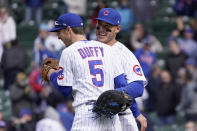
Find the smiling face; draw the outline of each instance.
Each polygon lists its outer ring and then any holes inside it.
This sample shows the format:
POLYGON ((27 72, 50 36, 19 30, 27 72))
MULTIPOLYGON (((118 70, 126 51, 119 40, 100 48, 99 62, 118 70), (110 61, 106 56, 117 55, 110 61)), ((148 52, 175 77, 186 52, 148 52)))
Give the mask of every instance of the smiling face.
POLYGON ((112 25, 102 21, 98 21, 96 28, 96 32, 97 40, 104 43, 109 44, 110 44, 114 41, 116 41, 116 36, 119 31, 120 31, 121 27, 119 26, 112 25))
POLYGON ((62 40, 67 47, 71 44, 71 39, 70 32, 68 28, 69 27, 61 29, 58 31, 58 38, 62 40))

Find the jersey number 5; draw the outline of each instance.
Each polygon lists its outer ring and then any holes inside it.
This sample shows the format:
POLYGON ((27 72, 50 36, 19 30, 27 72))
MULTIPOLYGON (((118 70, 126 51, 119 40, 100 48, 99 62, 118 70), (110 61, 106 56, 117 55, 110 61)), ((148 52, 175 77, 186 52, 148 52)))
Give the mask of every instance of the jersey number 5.
POLYGON ((94 75, 94 78, 92 78, 92 81, 94 85, 98 87, 102 87, 104 84, 104 74, 102 69, 101 68, 97 68, 94 66, 99 65, 103 65, 103 64, 102 60, 91 60, 93 61, 88 61, 89 65, 90 73, 93 77, 94 75), (99 80, 98 81, 96 76, 99 75, 100 75, 100 78, 102 79, 99 80))

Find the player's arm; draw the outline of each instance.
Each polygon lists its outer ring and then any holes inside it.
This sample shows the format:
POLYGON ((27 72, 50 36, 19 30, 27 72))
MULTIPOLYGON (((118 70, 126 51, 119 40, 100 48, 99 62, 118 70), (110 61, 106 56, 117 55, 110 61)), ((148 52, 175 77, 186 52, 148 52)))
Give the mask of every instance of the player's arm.
POLYGON ((132 112, 134 117, 136 118, 141 114, 136 102, 134 98, 134 101, 131 107, 130 108, 132 112))
POLYGON ((119 57, 120 57, 120 56, 113 52, 111 53, 114 53, 112 57, 112 61, 114 66, 115 71, 114 74, 114 82, 116 90, 123 91, 125 92, 133 98, 139 97, 142 96, 144 89, 143 81, 141 80, 137 80, 133 82, 127 83, 128 82, 127 77, 130 78, 132 77, 130 76, 126 76, 124 73, 123 66, 120 65, 122 65, 119 57))
POLYGON ((52 69, 51 69, 48 74, 48 77, 55 88, 61 93, 65 96, 69 96, 72 92, 72 86, 59 86, 57 82, 57 79, 60 72, 61 74, 61 70, 57 72, 56 70, 52 69))
MULTIPOLYGON (((126 77, 124 74, 122 74, 118 76, 114 79, 114 81, 116 89, 114 90, 124 91, 124 90, 126 86, 126 89, 130 87, 127 86, 127 82, 126 77)), ((136 101, 134 99, 134 102, 130 109, 131 109, 132 112, 135 118, 137 118, 140 114, 140 112, 137 105, 136 101)), ((135 93, 133 93, 133 96, 131 95, 132 93, 129 93, 129 95, 133 97, 134 96, 135 96, 135 93)))
POLYGON ((126 92, 128 94, 134 98, 141 97, 143 94, 144 88, 143 81, 135 81, 130 83, 126 86, 125 87, 121 87, 120 89, 117 90, 122 90, 126 92))
POLYGON ((125 92, 133 98, 136 98, 142 96, 144 89, 143 81, 135 81, 128 84, 127 85, 127 80, 125 75, 123 74, 120 75, 114 78, 114 82, 115 84, 116 90, 123 91, 125 92))
POLYGON ((138 122, 140 123, 141 127, 140 131, 145 131, 147 127, 147 119, 141 114, 139 109, 135 100, 134 101, 134 102, 132 106, 130 108, 133 114, 133 115, 138 122))
POLYGON ((66 48, 62 53, 59 63, 59 70, 50 70, 49 74, 48 72, 48 77, 53 85, 54 85, 55 88, 64 95, 67 96, 71 94, 72 92, 73 75, 72 68, 72 61, 71 57, 72 53, 71 53, 69 48, 66 48))

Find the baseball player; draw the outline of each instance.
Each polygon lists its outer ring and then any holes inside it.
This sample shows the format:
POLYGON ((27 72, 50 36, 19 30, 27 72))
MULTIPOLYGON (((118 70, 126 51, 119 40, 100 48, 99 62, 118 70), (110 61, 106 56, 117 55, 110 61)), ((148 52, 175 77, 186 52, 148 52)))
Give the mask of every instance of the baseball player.
MULTIPOLYGON (((115 87, 124 89, 128 89, 127 93, 130 95, 133 93, 130 90, 131 86, 127 84, 126 76, 123 73, 123 69, 120 65, 122 64, 117 60, 118 56, 109 45, 96 41, 88 41, 84 36, 83 27, 83 23, 81 19, 78 15, 70 13, 65 14, 61 15, 55 23, 55 28, 50 31, 58 32, 58 37, 63 41, 67 48, 64 49, 60 58, 59 65, 59 70, 50 69, 47 75, 50 80, 55 87, 57 89, 65 95, 70 95, 72 92, 74 99, 73 106, 75 109, 75 115, 73 124, 72 131, 121 131, 120 121, 118 115, 116 115, 111 119, 94 119, 95 115, 92 111, 93 106, 92 102, 96 101, 100 94, 108 90, 113 90, 115 87)), ((127 78, 131 79, 129 75, 127 78)))
MULTIPOLYGON (((126 76, 131 76, 129 80, 128 78, 128 83, 131 83, 133 92, 132 97, 135 98, 141 96, 143 92, 145 86, 147 82, 142 70, 142 69, 138 61, 132 52, 125 46, 121 43, 116 40, 116 36, 117 34, 121 29, 120 22, 121 24, 121 18, 119 13, 115 10, 111 8, 104 8, 99 11, 98 18, 96 18, 98 21, 96 28, 96 34, 98 41, 105 43, 111 46, 120 57, 122 67, 126 76)), ((147 126, 147 122, 145 117, 141 114, 140 113, 136 103, 131 108, 133 115, 132 115, 130 110, 128 108, 128 110, 124 112, 119 114, 121 124, 122 128, 123 131, 136 131, 138 130, 136 122, 133 116, 134 115, 136 119, 140 122, 141 126, 141 131, 145 130, 147 126)))

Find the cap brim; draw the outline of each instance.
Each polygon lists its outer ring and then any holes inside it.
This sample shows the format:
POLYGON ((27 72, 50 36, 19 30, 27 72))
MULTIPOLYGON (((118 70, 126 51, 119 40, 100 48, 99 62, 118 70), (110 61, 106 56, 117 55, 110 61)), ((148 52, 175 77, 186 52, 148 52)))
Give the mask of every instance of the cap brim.
POLYGON ((58 28, 51 29, 50 32, 57 32, 61 29, 66 28, 64 27, 56 27, 58 28))
POLYGON ((112 23, 109 21, 105 19, 99 18, 94 18, 94 20, 98 20, 103 21, 112 25, 116 25, 113 23, 112 23))

